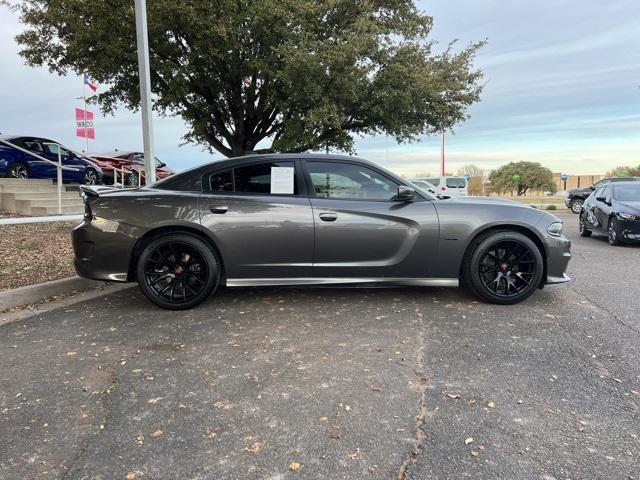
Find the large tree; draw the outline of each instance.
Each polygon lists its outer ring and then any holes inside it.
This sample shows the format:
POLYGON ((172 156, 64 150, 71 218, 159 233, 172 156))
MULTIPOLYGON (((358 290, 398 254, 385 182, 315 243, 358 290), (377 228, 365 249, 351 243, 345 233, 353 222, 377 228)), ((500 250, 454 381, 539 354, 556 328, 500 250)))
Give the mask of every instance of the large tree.
POLYGON ((607 177, 619 177, 636 176, 640 176, 640 165, 636 167, 626 166, 619 166, 611 170, 604 175, 607 177))
POLYGON ((534 162, 520 161, 522 162, 512 162, 501 167, 493 171, 489 174, 489 179, 492 191, 496 193, 503 193, 516 191, 518 196, 524 195, 529 191, 543 192, 548 191, 556 192, 557 187, 553 179, 553 173, 547 168, 538 163, 534 162))
MULTIPOLYGON (((482 74, 471 65, 481 42, 456 50, 453 43, 437 53, 429 36, 433 18, 419 11, 411 0, 151 0, 148 5, 151 80, 156 111, 164 114, 181 116, 191 128, 186 138, 232 157, 256 150, 259 143, 268 146, 260 151, 299 151, 328 148, 353 152, 353 135, 391 134, 399 141, 411 141, 444 128, 449 129, 466 118, 468 106, 479 100, 482 74)), ((0 0, 15 7, 26 29, 16 37, 29 66, 46 66, 56 74, 86 73, 108 88, 96 98, 106 114, 122 104, 135 110, 140 104, 133 0, 0 0)))

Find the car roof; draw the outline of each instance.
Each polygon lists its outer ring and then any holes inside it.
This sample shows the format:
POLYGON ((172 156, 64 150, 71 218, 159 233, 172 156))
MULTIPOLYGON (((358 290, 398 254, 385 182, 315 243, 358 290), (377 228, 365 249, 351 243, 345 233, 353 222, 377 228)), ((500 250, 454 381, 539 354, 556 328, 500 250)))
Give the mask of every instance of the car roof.
POLYGON ((637 180, 635 181, 622 181, 610 182, 608 183, 615 187, 622 186, 633 186, 637 188, 640 188, 640 184, 637 180))
POLYGON ((138 153, 140 152, 130 151, 119 151, 115 150, 115 151, 100 153, 96 153, 92 155, 106 157, 118 157, 125 156, 129 155, 133 153, 138 153))

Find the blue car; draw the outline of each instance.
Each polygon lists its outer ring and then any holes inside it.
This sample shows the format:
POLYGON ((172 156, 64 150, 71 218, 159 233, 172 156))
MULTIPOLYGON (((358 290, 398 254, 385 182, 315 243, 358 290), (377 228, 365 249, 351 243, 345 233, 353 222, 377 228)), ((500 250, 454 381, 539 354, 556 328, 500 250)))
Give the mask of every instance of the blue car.
MULTIPOLYGON (((14 178, 57 179, 57 166, 18 149, 10 146, 0 141, 0 176, 14 178)), ((101 184, 103 172, 100 167, 89 160, 63 148, 61 148, 63 166, 69 168, 62 170, 63 182, 80 183, 90 185, 101 184)), ((0 135, 0 139, 26 150, 30 151, 57 164, 58 158, 57 143, 44 138, 27 136, 5 135, 0 135)))

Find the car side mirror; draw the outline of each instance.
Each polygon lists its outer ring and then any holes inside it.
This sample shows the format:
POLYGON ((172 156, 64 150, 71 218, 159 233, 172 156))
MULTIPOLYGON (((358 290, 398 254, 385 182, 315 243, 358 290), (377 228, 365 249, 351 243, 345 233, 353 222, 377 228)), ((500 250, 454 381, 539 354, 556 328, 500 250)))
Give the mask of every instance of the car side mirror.
POLYGON ((414 200, 415 196, 415 191, 413 188, 402 185, 399 185, 396 200, 399 201, 409 202, 414 200))

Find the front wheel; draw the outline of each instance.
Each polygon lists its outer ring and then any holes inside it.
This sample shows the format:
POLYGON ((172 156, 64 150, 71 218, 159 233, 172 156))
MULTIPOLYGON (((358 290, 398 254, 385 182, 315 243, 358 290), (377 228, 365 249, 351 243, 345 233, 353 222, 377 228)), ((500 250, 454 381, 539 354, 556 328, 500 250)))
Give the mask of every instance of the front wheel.
POLYGON ((575 214, 580 214, 582 209, 583 204, 583 200, 581 199, 576 199, 571 201, 570 206, 571 211, 575 214))
POLYGON ((464 258, 462 274, 464 282, 472 293, 488 302, 505 305, 518 303, 530 297, 540 284, 544 269, 544 261, 538 246, 528 237, 518 232, 506 230, 488 232, 481 235, 471 243, 464 258))
POLYGON ((98 175, 96 171, 92 168, 87 168, 84 173, 82 180, 83 185, 96 185, 98 182, 98 175))
POLYGON ((150 242, 144 249, 138 260, 137 267, 137 275, 139 286, 148 299, 162 308, 174 310, 180 310, 192 308, 207 299, 217 288, 221 275, 220 263, 215 252, 202 240, 192 235, 186 234, 167 234, 159 237, 150 242))
POLYGON ((619 239, 617 221, 615 217, 613 217, 609 220, 608 229, 608 241, 610 245, 615 246, 620 245, 620 241, 619 239))

